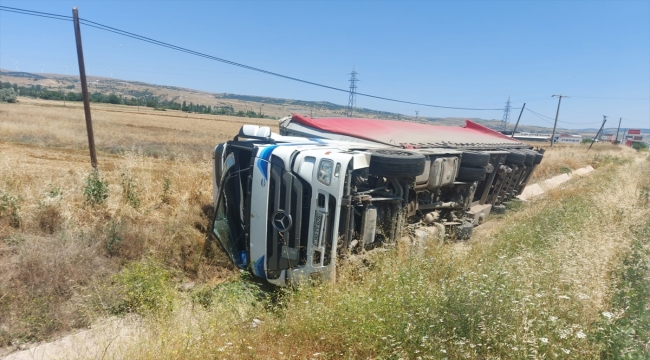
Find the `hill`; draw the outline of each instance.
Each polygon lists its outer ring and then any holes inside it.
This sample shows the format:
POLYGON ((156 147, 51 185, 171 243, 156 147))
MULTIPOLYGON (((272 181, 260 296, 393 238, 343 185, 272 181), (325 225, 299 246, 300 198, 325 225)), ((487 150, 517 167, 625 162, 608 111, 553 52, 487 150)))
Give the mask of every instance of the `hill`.
MULTIPOLYGON (((151 84, 140 82, 93 76, 88 76, 89 93, 98 93, 106 95, 114 94, 121 99, 134 99, 145 104, 147 100, 164 101, 192 104, 199 104, 215 108, 232 110, 232 115, 241 112, 242 116, 260 114, 272 118, 279 118, 296 113, 321 117, 340 117, 345 116, 346 106, 324 101, 309 101, 260 96, 225 93, 213 93, 174 86, 151 84)), ((44 89, 57 90, 62 93, 69 92, 81 92, 80 81, 77 76, 44 73, 40 74, 24 72, 17 72, 0 69, 0 81, 27 87, 35 87, 39 86, 44 89)), ((416 118, 408 115, 365 108, 356 108, 352 116, 361 117, 430 122, 440 125, 462 125, 467 117, 449 118, 420 117, 416 118)), ((494 129, 499 129, 502 121, 493 119, 469 118, 470 120, 494 129)), ((520 125, 519 130, 533 132, 550 132, 549 128, 537 126, 520 125)), ((578 133, 577 131, 562 129, 562 132, 578 133)))

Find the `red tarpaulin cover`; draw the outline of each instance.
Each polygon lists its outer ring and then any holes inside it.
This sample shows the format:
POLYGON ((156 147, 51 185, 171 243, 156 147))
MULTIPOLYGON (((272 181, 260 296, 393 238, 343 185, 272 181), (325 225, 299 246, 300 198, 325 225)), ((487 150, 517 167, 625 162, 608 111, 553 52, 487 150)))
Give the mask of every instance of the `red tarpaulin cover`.
POLYGON ((524 144, 512 138, 466 119, 466 127, 452 126, 441 126, 404 121, 355 118, 313 118, 295 113, 290 120, 294 123, 324 131, 392 145, 407 144, 407 147, 415 147, 436 144, 448 144, 452 145, 469 144, 484 144, 510 146, 524 144))

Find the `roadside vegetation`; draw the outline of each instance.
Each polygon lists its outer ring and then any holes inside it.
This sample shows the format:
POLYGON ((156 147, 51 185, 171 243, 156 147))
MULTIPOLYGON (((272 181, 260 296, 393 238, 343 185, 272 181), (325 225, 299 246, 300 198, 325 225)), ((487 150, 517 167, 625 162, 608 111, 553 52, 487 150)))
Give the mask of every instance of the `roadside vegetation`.
POLYGON ((535 183, 563 173, 569 173, 580 168, 587 166, 591 166, 595 168, 611 163, 620 163, 631 154, 630 148, 623 146, 615 146, 609 143, 595 143, 590 150, 588 150, 590 143, 583 143, 579 145, 555 144, 552 148, 547 144, 531 143, 529 145, 546 150, 542 163, 537 166, 530 181, 531 183, 535 183))
MULTIPOLYGON (((206 238, 212 202, 211 152, 215 144, 232 137, 243 123, 242 119, 209 115, 201 116, 169 111, 137 114, 120 105, 94 105, 93 112, 100 170, 91 171, 81 107, 21 98, 18 104, 0 104, 0 283, 0 346, 15 349, 16 345, 49 339, 108 317, 137 314, 145 326, 121 349, 108 351, 105 358, 350 358, 607 358, 644 358, 648 353, 649 332, 650 164, 646 154, 608 144, 596 144, 588 153, 585 145, 549 148, 535 178, 539 180, 591 164, 597 171, 549 193, 532 204, 518 204, 518 211, 497 216, 476 230, 472 241, 430 246, 426 249, 396 248, 343 263, 335 284, 308 284, 296 289, 268 290, 231 266, 223 252, 206 238)), ((259 119, 257 124, 275 126, 274 122, 259 119)))
POLYGON ((508 358, 646 358, 648 353, 648 255, 650 227, 650 210, 648 199, 650 165, 646 160, 623 157, 620 162, 604 165, 592 176, 570 184, 569 188, 553 191, 532 206, 523 203, 518 211, 499 218, 491 228, 479 231, 471 242, 428 247, 419 257, 411 249, 399 248, 356 262, 345 264, 336 284, 310 285, 292 290, 283 290, 264 300, 255 300, 260 290, 250 287, 245 279, 212 288, 208 295, 220 300, 198 304, 193 296, 179 297, 179 309, 193 306, 191 311, 177 311, 169 318, 154 321, 128 353, 138 358, 237 358, 242 356, 264 358, 508 358), (640 172, 624 171, 626 166, 640 172))

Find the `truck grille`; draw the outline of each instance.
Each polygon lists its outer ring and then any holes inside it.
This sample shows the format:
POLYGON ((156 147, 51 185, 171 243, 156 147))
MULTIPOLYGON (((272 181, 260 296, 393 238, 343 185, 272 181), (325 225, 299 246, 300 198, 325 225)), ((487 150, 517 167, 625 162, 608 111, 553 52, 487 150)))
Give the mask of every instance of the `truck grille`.
POLYGON ((290 172, 284 170, 284 162, 273 154, 271 158, 271 168, 269 180, 269 195, 267 237, 267 276, 279 275, 281 270, 306 264, 309 232, 309 217, 311 204, 312 190, 310 185, 290 172), (291 225, 286 231, 279 231, 273 224, 273 219, 280 211, 291 217, 291 225))

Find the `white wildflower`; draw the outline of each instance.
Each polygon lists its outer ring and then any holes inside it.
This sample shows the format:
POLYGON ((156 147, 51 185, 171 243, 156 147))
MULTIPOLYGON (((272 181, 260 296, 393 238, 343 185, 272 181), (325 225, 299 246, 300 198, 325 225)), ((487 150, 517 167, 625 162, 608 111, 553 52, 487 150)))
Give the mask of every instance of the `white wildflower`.
POLYGON ((549 319, 551 322, 555 322, 558 318, 554 316, 550 316, 549 319))
POLYGON ((611 319, 613 316, 614 315, 610 312, 603 312, 602 315, 609 319, 611 319))
POLYGON ((571 352, 569 351, 571 350, 562 348, 561 350, 566 354, 568 354, 571 352))
POLYGON ((542 338, 544 337, 538 339, 543 343, 548 343, 548 338, 542 338))
POLYGON ((580 332, 576 333, 576 337, 580 338, 581 339, 586 338, 586 333, 585 335, 582 331, 578 331, 580 332))

